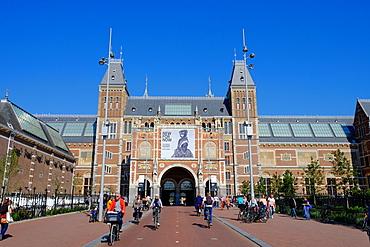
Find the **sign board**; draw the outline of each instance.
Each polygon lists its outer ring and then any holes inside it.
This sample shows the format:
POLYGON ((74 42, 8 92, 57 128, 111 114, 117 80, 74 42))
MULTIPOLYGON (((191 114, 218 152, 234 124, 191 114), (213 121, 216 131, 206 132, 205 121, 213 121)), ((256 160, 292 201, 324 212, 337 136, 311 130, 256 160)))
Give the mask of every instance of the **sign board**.
POLYGON ((194 129, 162 129, 161 134, 162 139, 161 140, 161 159, 195 159, 195 133, 194 129))

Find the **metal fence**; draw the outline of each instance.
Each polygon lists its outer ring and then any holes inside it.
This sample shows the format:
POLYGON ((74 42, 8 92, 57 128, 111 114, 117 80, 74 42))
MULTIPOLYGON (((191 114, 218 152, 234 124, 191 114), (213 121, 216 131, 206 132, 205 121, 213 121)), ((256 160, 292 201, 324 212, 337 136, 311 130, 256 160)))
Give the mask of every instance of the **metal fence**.
MULTIPOLYGON (((10 199, 13 212, 13 216, 14 220, 20 220, 46 216, 47 215, 62 213, 66 213, 71 211, 82 210, 88 208, 88 201, 86 196, 82 195, 73 194, 55 193, 26 193, 12 192, 14 193, 4 194, 3 199, 10 199)), ((97 206, 99 197, 98 195, 92 195, 92 206, 97 206)))

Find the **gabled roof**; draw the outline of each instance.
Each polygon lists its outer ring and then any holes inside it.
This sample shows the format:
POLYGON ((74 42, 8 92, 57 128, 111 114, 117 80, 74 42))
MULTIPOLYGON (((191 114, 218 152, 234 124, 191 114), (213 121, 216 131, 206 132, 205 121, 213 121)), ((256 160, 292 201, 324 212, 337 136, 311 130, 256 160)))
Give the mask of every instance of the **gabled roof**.
POLYGON ((357 99, 358 104, 360 104, 360 105, 364 111, 367 116, 369 117, 370 115, 370 99, 357 99))
POLYGON ((125 116, 151 116, 153 117, 157 115, 159 109, 160 109, 162 117, 171 117, 175 116, 188 117, 195 116, 196 111, 198 110, 198 114, 202 117, 207 117, 230 116, 228 101, 227 101, 222 97, 129 97, 128 101, 126 105, 125 116))
POLYGON ((33 115, 11 102, 6 99, 0 101, 0 124, 2 128, 7 129, 16 133, 16 134, 25 136, 36 141, 41 144, 47 146, 73 158, 72 154, 64 142, 61 136, 58 131, 53 128, 33 115))

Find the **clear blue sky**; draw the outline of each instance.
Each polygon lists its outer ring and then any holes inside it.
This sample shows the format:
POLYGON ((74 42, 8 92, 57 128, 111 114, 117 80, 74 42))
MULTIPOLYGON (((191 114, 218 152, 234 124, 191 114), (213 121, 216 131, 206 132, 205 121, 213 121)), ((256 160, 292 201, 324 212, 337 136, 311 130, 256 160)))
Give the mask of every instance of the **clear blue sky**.
POLYGON ((249 61, 256 67, 251 73, 257 87, 259 115, 353 115, 357 98, 370 98, 370 0, 345 1, 341 0, 313 1, 241 1, 204 0, 164 1, 160 0, 154 1, 42 1, 14 0, 2 3, 0 11, 2 18, 0 29, 1 36, 0 51, 2 58, 0 69, 0 98, 4 98, 5 90, 9 89, 10 100, 32 114, 97 114, 98 86, 106 70, 106 66, 98 66, 98 60, 108 54, 109 28, 113 28, 113 51, 119 56, 120 46, 123 47, 124 68, 130 94, 134 96, 143 96, 146 74, 149 78, 149 96, 206 96, 208 88, 208 75, 212 81, 212 89, 215 96, 225 97, 231 73, 234 48, 237 49, 238 58, 242 60, 242 29, 245 29, 248 48, 257 55, 249 61))

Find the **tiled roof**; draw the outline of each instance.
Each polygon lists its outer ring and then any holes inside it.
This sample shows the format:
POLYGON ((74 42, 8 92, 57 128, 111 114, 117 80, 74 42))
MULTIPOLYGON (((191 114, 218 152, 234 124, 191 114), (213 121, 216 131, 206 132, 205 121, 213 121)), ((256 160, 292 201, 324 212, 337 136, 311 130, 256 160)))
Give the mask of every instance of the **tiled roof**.
POLYGON ((156 116, 158 112, 158 109, 160 109, 162 117, 182 116, 184 117, 189 116, 194 116, 197 108, 198 110, 198 114, 202 117, 230 116, 228 102, 225 98, 221 97, 130 97, 127 103, 125 112, 125 116, 156 116), (180 109, 183 105, 183 108, 188 108, 187 112, 185 109, 176 113, 175 109, 177 105, 180 109), (169 110, 171 107, 172 111, 169 110))

